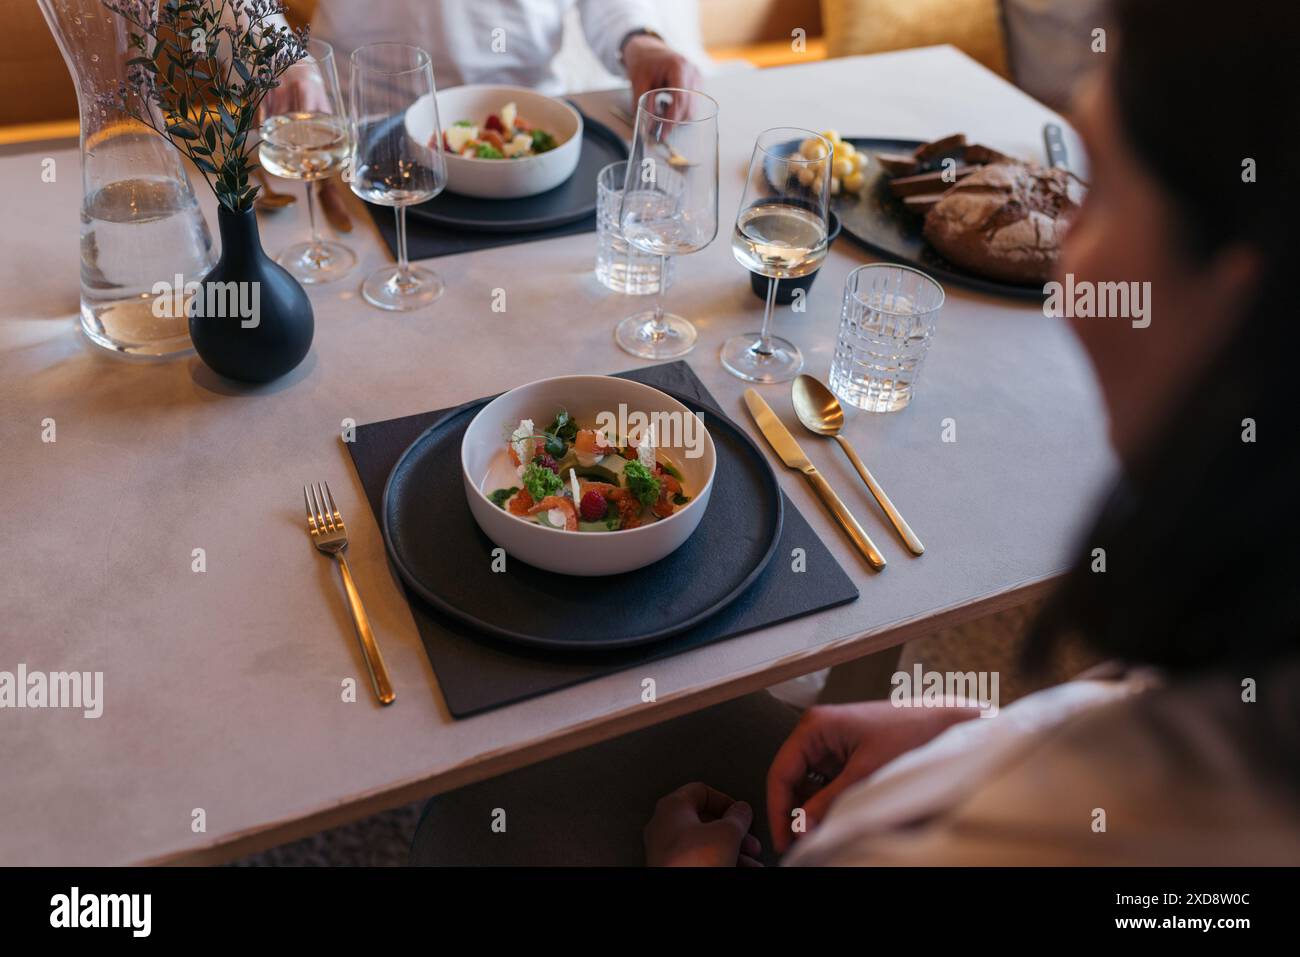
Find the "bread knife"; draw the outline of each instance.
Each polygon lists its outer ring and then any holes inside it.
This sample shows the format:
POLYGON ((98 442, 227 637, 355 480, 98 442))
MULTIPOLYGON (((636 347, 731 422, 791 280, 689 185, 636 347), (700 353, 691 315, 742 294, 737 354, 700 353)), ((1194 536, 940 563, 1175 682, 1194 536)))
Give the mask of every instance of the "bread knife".
POLYGON ((1067 169, 1069 168, 1069 161, 1068 152, 1065 144, 1063 131, 1060 125, 1055 123, 1044 124, 1043 133, 1049 167, 1067 169))

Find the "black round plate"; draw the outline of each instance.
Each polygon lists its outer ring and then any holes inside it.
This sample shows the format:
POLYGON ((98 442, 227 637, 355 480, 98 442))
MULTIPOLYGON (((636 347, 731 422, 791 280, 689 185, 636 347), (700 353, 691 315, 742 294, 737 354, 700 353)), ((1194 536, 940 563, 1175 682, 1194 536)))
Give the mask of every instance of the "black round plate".
POLYGON ((637 571, 602 577, 574 577, 542 570, 507 556, 506 572, 492 572, 494 544, 479 529, 466 504, 460 457, 461 440, 472 419, 490 399, 484 399, 456 409, 417 438, 396 462, 385 488, 380 522, 389 556, 404 582, 431 606, 489 635, 554 650, 589 650, 623 648, 657 641, 683 632, 726 607, 744 593, 771 560, 779 539, 783 520, 782 497, 770 465, 746 434, 715 410, 680 394, 667 393, 703 416, 716 447, 717 465, 710 501, 695 533, 669 557, 637 571))
POLYGON ((407 208, 409 215, 428 222, 461 230, 484 232, 517 232, 538 230, 566 225, 595 213, 597 201, 596 176, 609 163, 627 159, 628 151, 623 141, 608 127, 583 115, 583 142, 578 164, 573 174, 563 183, 544 193, 519 199, 497 200, 464 196, 446 191, 426 203, 407 208))

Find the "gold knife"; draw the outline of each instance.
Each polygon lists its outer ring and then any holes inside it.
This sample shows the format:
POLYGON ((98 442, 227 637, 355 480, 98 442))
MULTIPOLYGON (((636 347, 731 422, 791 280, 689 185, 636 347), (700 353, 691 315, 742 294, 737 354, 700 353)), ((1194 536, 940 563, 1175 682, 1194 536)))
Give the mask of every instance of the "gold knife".
POLYGON ((811 463, 795 439, 761 396, 752 388, 747 388, 744 394, 745 403, 761 431, 786 466, 801 472, 875 571, 885 568, 886 560, 867 534, 824 478, 811 463))

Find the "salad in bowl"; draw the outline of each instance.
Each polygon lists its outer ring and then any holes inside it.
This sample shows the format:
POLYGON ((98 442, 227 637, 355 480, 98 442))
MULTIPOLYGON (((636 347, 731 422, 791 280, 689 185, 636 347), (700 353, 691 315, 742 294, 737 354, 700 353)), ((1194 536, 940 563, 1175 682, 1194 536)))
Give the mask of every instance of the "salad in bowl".
POLYGON ((408 136, 423 148, 436 151, 445 162, 448 191, 481 199, 510 200, 533 196, 555 188, 572 176, 579 162, 583 140, 583 118, 570 103, 521 87, 494 85, 469 85, 437 91, 435 111, 423 97, 406 112, 405 125, 408 136))
POLYGON ((466 158, 489 159, 517 159, 541 154, 557 148, 556 138, 547 130, 535 127, 519 113, 516 103, 512 100, 495 112, 488 115, 480 126, 467 119, 460 119, 441 131, 440 147, 447 152, 466 158))
POLYGON ((628 572, 667 557, 694 533, 707 507, 716 468, 716 448, 702 419, 679 400, 652 387, 626 379, 602 376, 564 376, 523 385, 492 400, 475 415, 462 438, 461 455, 465 492, 471 514, 482 531, 512 559, 562 574, 594 576, 628 572))
POLYGON ((560 409, 545 430, 538 431, 532 419, 522 419, 506 439, 507 456, 514 467, 514 483, 491 490, 488 499, 512 515, 550 529, 600 533, 632 529, 672 516, 677 509, 689 503, 681 471, 654 445, 651 430, 616 438, 600 427, 583 428, 566 410, 560 409))

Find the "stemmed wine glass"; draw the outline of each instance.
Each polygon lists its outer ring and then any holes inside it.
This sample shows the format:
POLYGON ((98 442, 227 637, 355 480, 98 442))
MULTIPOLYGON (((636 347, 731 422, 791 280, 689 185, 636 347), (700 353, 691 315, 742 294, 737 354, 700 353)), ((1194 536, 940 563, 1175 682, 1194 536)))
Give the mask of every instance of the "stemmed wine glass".
POLYGON ((313 39, 307 43, 307 57, 290 67, 280 84, 293 94, 287 111, 267 118, 261 126, 260 163, 271 175, 305 182, 311 234, 311 241, 296 243, 280 253, 276 260, 303 284, 330 282, 345 275, 356 263, 355 253, 344 244, 321 239, 317 224, 314 195, 316 182, 331 177, 347 164, 351 147, 348 117, 340 92, 333 49, 328 43, 313 39))
POLYGON ((761 332, 732 336, 721 348, 721 362, 728 371, 742 379, 762 383, 785 382, 795 377, 803 366, 803 357, 796 345, 770 333, 778 280, 801 277, 817 269, 827 252, 828 216, 832 153, 830 142, 818 134, 797 128, 776 128, 762 132, 756 141, 732 239, 733 254, 745 268, 770 278, 761 332))
MULTIPOLYGON (((717 102, 705 94, 683 89, 666 88, 647 91, 639 98, 632 147, 628 162, 619 222, 626 242, 640 251, 660 257, 660 277, 665 274, 666 257, 695 252, 706 247, 716 237, 718 221, 718 155, 717 102)), ((666 359, 680 356, 692 350, 698 336, 693 324, 680 316, 664 312, 662 281, 654 309, 627 317, 615 328, 615 341, 626 351, 641 358, 666 359)))
POLYGON ((398 263, 375 271, 363 282, 362 295, 372 304, 388 310, 410 310, 431 304, 443 294, 445 284, 435 272, 408 263, 405 208, 435 198, 447 184, 446 168, 441 149, 415 139, 407 129, 442 130, 437 111, 435 86, 430 55, 416 46, 389 41, 364 45, 351 54, 350 93, 355 128, 351 167, 351 189, 365 201, 396 208, 398 263))

